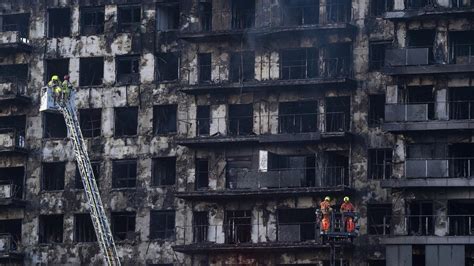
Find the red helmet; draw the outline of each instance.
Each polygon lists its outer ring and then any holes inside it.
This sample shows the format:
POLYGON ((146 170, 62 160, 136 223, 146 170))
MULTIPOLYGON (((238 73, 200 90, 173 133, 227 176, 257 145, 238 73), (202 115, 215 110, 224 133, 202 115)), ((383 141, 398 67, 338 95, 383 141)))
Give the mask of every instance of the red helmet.
POLYGON ((63 79, 65 80, 69 80, 69 75, 65 75, 63 79))

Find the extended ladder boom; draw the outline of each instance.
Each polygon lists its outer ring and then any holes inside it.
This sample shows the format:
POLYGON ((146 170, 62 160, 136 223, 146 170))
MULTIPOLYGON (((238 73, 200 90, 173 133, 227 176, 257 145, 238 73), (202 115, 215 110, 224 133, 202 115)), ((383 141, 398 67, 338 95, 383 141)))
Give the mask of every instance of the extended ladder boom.
POLYGON ((90 210, 90 214, 99 244, 106 261, 107 265, 120 265, 120 262, 108 220, 105 212, 94 176, 87 150, 79 124, 75 108, 71 101, 67 101, 59 104, 59 109, 63 115, 72 141, 76 161, 80 173, 90 210))

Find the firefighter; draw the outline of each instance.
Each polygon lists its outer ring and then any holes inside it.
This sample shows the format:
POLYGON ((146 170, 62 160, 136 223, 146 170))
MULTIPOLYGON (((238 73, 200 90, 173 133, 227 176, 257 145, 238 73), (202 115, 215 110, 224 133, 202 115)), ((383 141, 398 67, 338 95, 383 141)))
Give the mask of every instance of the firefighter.
POLYGON ((322 202, 320 204, 320 210, 322 214, 321 225, 321 231, 326 232, 328 232, 330 228, 330 217, 332 210, 330 203, 330 199, 331 200, 329 196, 326 196, 322 202))
POLYGON ((69 80, 69 75, 65 75, 62 84, 63 96, 63 100, 68 100, 71 92, 72 85, 70 81, 69 80))
POLYGON ((353 213, 355 209, 354 208, 354 207, 350 201, 349 197, 345 196, 343 200, 344 201, 341 205, 340 210, 343 216, 345 227, 346 232, 351 233, 355 230, 354 216, 353 213))
POLYGON ((50 87, 53 93, 53 95, 54 103, 55 103, 60 99, 62 91, 61 85, 61 81, 59 79, 58 75, 53 75, 48 83, 48 87, 50 87))

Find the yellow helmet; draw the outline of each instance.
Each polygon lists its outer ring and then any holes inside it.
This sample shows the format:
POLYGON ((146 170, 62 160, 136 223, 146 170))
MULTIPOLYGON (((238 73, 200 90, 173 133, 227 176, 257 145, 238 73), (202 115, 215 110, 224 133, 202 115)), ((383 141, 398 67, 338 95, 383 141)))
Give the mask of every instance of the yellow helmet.
POLYGON ((344 197, 344 200, 343 198, 344 202, 349 202, 349 197, 345 196, 347 197, 344 197))
POLYGON ((59 77, 57 75, 53 75, 51 79, 53 81, 58 81, 59 79, 59 77))
POLYGON ((325 201, 330 201, 330 197, 328 196, 326 196, 325 199, 325 201))

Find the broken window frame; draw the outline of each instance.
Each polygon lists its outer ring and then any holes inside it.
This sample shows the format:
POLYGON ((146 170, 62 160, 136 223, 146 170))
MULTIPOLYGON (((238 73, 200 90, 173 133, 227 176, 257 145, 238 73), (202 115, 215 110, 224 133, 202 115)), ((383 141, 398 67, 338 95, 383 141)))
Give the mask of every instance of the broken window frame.
POLYGON ((278 134, 297 133, 301 133, 316 132, 319 130, 318 125, 318 101, 299 101, 295 102, 280 102, 278 110, 278 134), (303 110, 309 107, 313 107, 313 111, 307 112, 303 110))
POLYGON ((286 49, 280 51, 280 79, 285 80, 306 79, 315 78, 319 76, 319 49, 311 47, 313 48, 304 48, 286 49), (300 59, 296 57, 295 53, 302 53, 300 59))
POLYGON ((228 128, 227 133, 231 136, 245 136, 254 134, 253 123, 253 104, 228 104, 228 128), (238 113, 249 113, 242 115, 236 113, 238 113))
POLYGON ((103 6, 97 7, 80 7, 80 27, 81 35, 86 36, 104 34, 105 16, 105 7, 103 6), (89 18, 86 16, 90 16, 90 21, 86 20, 89 18), (85 22, 91 22, 86 25, 85 22))
POLYGON ((474 119, 474 95, 471 93, 474 88, 472 87, 448 87, 449 93, 449 120, 470 120, 474 119))
POLYGON ((197 158, 195 161, 195 189, 198 190, 207 190, 209 187, 209 176, 210 172, 209 165, 209 160, 207 159, 201 158, 197 158))
POLYGON ((175 82, 179 80, 180 60, 180 54, 177 52, 171 52, 167 53, 156 53, 156 80, 162 83, 171 82, 175 82))
POLYGON ((196 111, 196 135, 199 136, 209 136, 210 134, 211 116, 211 112, 210 105, 198 105, 196 111))
POLYGON ((134 212, 112 212, 111 215, 111 227, 113 236, 116 241, 118 241, 135 240, 129 238, 129 237, 132 233, 134 238, 135 237, 136 225, 136 213, 134 212), (124 227, 125 231, 117 231, 118 229, 117 223, 119 222, 118 219, 124 219, 123 223, 125 223, 124 227))
POLYGON ((150 213, 150 227, 149 238, 152 240, 175 240, 176 227, 175 222, 176 224, 176 214, 175 210, 151 210, 150 213), (164 218, 164 223, 163 221, 159 221, 164 218))
POLYGON ((351 124, 351 96, 337 96, 333 97, 325 97, 325 132, 345 132, 350 130, 351 124))
POLYGON ((63 238, 64 228, 64 218, 63 214, 55 214, 53 215, 40 215, 39 217, 38 236, 38 240, 40 244, 46 244, 63 243, 64 237, 63 238), (60 222, 60 227, 59 225, 60 222))
POLYGON ((255 80, 255 51, 242 51, 240 52, 235 52, 230 54, 229 69, 229 80, 232 82, 239 82, 237 83, 247 82, 255 80))
POLYGON ((247 29, 255 27, 255 14, 256 16, 255 0, 251 0, 253 6, 243 6, 250 1, 232 0, 231 5, 232 10, 231 23, 231 28, 234 30, 240 30, 247 29))
POLYGON ((367 204, 367 234, 372 235, 389 235, 390 233, 391 218, 392 212, 392 204, 382 204, 376 203, 378 204, 367 204), (383 216, 379 217, 380 214, 383 214, 383 216))
POLYGON ((282 25, 287 26, 293 26, 314 25, 319 23, 320 7, 320 2, 318 1, 310 0, 305 2, 301 1, 294 1, 293 3, 289 0, 285 0, 287 1, 282 1, 281 15, 282 25))
POLYGON ((388 148, 379 148, 375 149, 368 149, 368 178, 372 180, 382 180, 391 179, 392 173, 393 154, 393 150, 388 148))
MULTIPOLYGON (((100 161, 91 161, 91 165, 95 180, 97 185, 99 186, 99 182, 101 171, 101 166, 102 162, 100 161)), ((77 165, 76 163, 75 177, 75 181, 74 188, 77 189, 84 189, 81 175, 77 165)))
POLYGON ((139 84, 140 80, 140 55, 123 55, 116 57, 116 82, 121 85, 139 84))
POLYGON ((153 129, 154 135, 160 135, 177 134, 177 114, 178 106, 175 104, 170 104, 168 105, 155 105, 153 108, 153 129))
POLYGON ((227 210, 225 213, 225 224, 224 222, 225 242, 226 244, 249 243, 251 242, 251 232, 252 224, 251 226, 252 218, 252 210, 237 210, 233 211, 227 210))
POLYGON ((375 17, 382 17, 385 12, 388 12, 393 10, 394 4, 394 0, 370 0, 370 4, 369 9, 370 16, 375 17))
POLYGON ((212 54, 210 53, 198 53, 198 83, 200 84, 204 84, 211 83, 212 81, 212 54))
POLYGON ((373 95, 369 95, 369 104, 368 123, 369 127, 376 127, 381 126, 384 120, 385 116, 385 94, 371 94, 373 95))
POLYGON ((112 160, 112 189, 122 189, 135 188, 137 184, 138 168, 138 163, 136 159, 122 159, 118 160, 112 160))
POLYGON ((157 20, 156 18, 157 24, 157 31, 163 31, 163 32, 179 30, 180 24, 180 6, 179 2, 173 2, 164 2, 158 3, 156 8, 157 20), (161 15, 166 14, 166 18, 161 19, 161 15), (159 10, 162 9, 162 11, 159 10))
POLYGON ((92 108, 88 109, 81 109, 79 110, 79 114, 80 126, 82 134, 84 138, 92 138, 99 137, 101 136, 101 132, 102 126, 101 128, 102 116, 102 109, 98 108, 92 108))
POLYGON ((65 8, 54 8, 48 9, 47 17, 48 33, 48 38, 58 38, 69 37, 71 34, 71 28, 72 24, 71 17, 71 9, 68 7, 65 8), (63 19, 59 19, 59 21, 55 23, 57 27, 54 26, 52 22, 52 17, 57 17, 58 14, 51 14, 54 12, 60 12, 60 11, 67 12, 67 13, 60 15, 64 17, 63 19), (64 22, 66 21, 67 23, 64 22))
POLYGON ((15 31, 19 32, 19 37, 28 39, 29 37, 29 31, 30 13, 18 13, 16 14, 5 14, 1 16, 2 25, 1 30, 3 32, 11 31, 15 31), (10 23, 6 23, 5 21, 11 18, 12 22, 10 23))
POLYGON ((98 240, 97 239, 94 227, 89 213, 78 213, 74 214, 74 234, 73 236, 74 242, 78 243, 91 242, 95 242, 98 240))
POLYGON ((138 107, 116 107, 114 111, 115 112, 114 117, 115 121, 114 122, 114 137, 132 137, 137 135, 138 129, 138 107), (125 111, 136 112, 128 115, 124 113, 125 111), (123 119, 119 118, 120 115, 125 115, 128 117, 123 117, 123 119), (118 124, 118 121, 122 121, 120 122, 124 124, 118 124), (132 119, 130 115, 133 115, 132 119), (133 129, 129 126, 133 126, 133 129))
POLYGON ((212 11, 212 1, 208 0, 210 1, 199 1, 199 16, 201 28, 202 33, 203 32, 208 32, 212 31, 213 12, 212 11))
POLYGON ((176 157, 160 157, 153 159, 152 178, 152 186, 161 187, 172 186, 176 186, 176 157))
POLYGON ((385 64, 385 51, 389 48, 392 43, 391 41, 370 41, 369 44, 369 71, 381 71, 385 64))
POLYGON ((65 182, 65 172, 66 162, 43 162, 41 170, 42 170, 41 179, 41 190, 47 192, 64 190, 65 182), (50 167, 49 171, 53 171, 54 173, 60 176, 49 176, 47 172, 48 171, 47 167, 50 167), (57 167, 60 169, 52 169, 57 167))
POLYGON ((204 243, 208 241, 209 221, 209 212, 205 211, 194 211, 193 214, 193 243, 204 243))
POLYGON ((80 59, 79 86, 89 86, 87 87, 95 86, 99 86, 103 85, 104 69, 104 57, 84 57, 80 59))
POLYGON ((118 32, 122 33, 129 32, 136 32, 140 30, 142 16, 142 12, 141 5, 139 4, 134 4, 130 5, 118 5, 117 10, 118 32), (130 20, 130 21, 125 22, 124 19, 125 12, 129 12, 130 20), (137 16, 137 9, 138 11, 138 19, 137 16))

